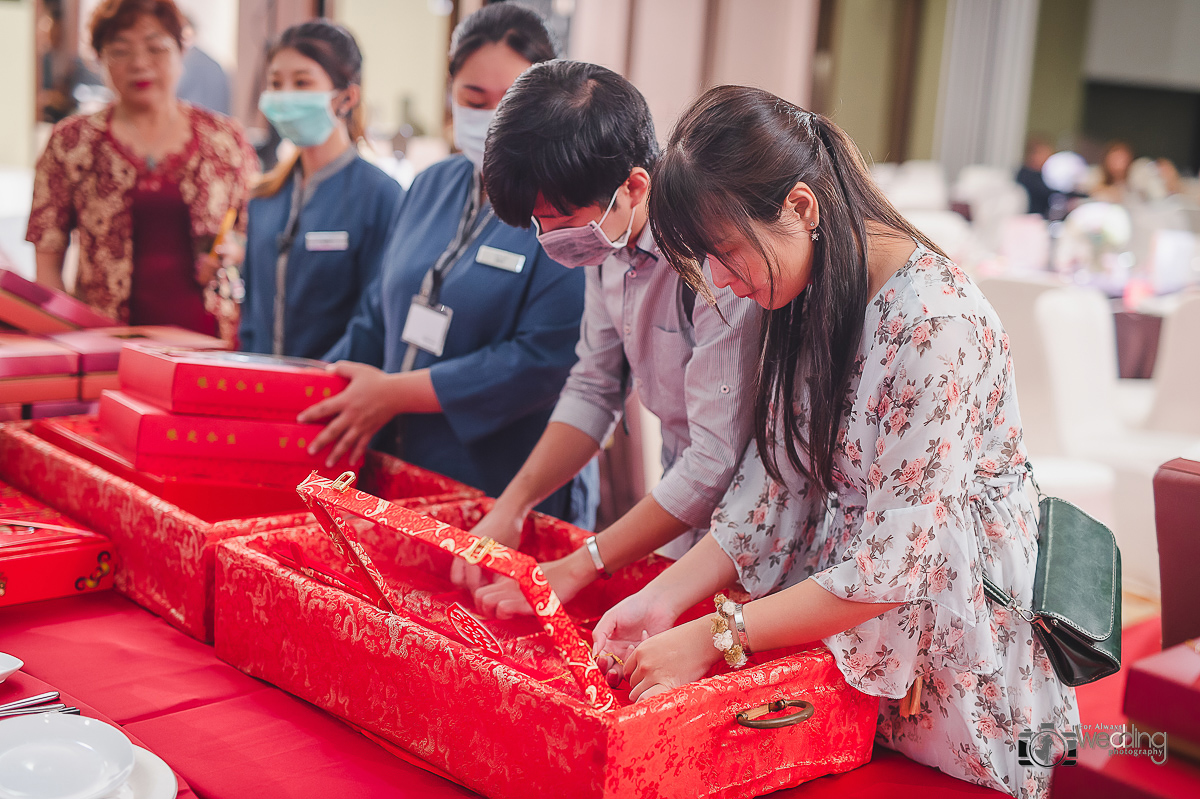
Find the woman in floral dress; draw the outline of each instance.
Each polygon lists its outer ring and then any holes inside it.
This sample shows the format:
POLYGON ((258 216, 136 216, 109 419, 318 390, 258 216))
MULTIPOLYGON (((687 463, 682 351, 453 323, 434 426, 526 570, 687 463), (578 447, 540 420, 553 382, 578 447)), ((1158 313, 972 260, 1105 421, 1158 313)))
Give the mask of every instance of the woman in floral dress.
POLYGON ((1050 771, 1018 762, 1018 735, 1047 722, 1063 732, 1079 722, 1073 690, 1061 684, 1027 622, 984 598, 983 573, 1027 606, 1037 559, 1036 518, 1024 488, 1025 458, 1008 340, 993 309, 964 273, 899 216, 872 184, 855 146, 836 125, 760 90, 720 86, 701 97, 680 122, 654 176, 651 216, 661 249, 703 297, 706 291, 699 267, 709 255, 713 281, 770 308, 760 367, 755 440, 714 518, 710 535, 642 591, 613 608, 596 627, 596 652, 622 656, 625 665, 602 664, 629 677, 633 699, 649 696, 702 677, 720 660, 707 619, 670 627, 683 610, 716 591, 738 583, 753 599, 742 607, 746 644, 756 652, 823 639, 850 685, 882 699, 876 741, 956 777, 1022 797, 1046 796, 1050 771))

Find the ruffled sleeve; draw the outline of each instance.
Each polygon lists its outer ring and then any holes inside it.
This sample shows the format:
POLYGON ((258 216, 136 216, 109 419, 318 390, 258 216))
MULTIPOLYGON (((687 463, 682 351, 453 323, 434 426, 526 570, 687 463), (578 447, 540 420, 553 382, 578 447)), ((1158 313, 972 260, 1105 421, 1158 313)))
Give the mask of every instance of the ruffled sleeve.
POLYGON ((920 315, 910 323, 884 320, 869 353, 860 390, 876 392, 867 401, 868 422, 879 433, 866 479, 866 506, 846 521, 840 561, 812 577, 835 596, 861 603, 908 603, 825 641, 850 682, 870 694, 901 698, 915 675, 948 665, 990 674, 1000 663, 989 627, 980 573, 980 550, 970 501, 981 439, 977 432, 990 390, 991 350, 980 341, 980 325, 963 317, 931 317, 920 315))

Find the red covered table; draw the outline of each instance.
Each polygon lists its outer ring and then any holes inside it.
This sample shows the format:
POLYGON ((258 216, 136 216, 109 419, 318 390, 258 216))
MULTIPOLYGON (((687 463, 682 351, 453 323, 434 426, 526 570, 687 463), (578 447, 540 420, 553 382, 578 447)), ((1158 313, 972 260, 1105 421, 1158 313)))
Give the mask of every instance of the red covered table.
MULTIPOLYGON (((113 592, 102 593, 0 609, 0 648, 26 661, 25 672, 11 694, 0 693, 0 701, 44 691, 47 684, 62 692, 87 715, 115 720, 138 743, 162 757, 195 792, 180 791, 181 798, 234 799, 238 797, 419 797, 431 799, 476 795, 387 751, 337 719, 288 694, 245 675, 215 658, 213 651, 113 592)), ((926 799, 1002 796, 927 768, 878 746, 871 763, 846 774, 827 777, 772 795, 792 799, 853 799, 884 796, 919 796, 926 799)))

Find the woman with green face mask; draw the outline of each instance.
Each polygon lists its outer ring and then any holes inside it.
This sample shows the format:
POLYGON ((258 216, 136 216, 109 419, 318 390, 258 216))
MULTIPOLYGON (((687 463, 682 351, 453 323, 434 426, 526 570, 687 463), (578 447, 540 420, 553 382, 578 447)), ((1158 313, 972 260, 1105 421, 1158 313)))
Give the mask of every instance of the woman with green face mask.
POLYGON ((382 255, 403 190, 393 179, 357 155, 356 143, 363 135, 360 106, 362 57, 353 37, 345 28, 325 20, 316 20, 288 28, 269 51, 267 90, 260 95, 259 108, 279 134, 296 145, 296 153, 264 177, 250 203, 244 266, 245 293, 239 335, 242 349, 250 352, 319 358, 343 335, 364 291, 378 276, 382 255))

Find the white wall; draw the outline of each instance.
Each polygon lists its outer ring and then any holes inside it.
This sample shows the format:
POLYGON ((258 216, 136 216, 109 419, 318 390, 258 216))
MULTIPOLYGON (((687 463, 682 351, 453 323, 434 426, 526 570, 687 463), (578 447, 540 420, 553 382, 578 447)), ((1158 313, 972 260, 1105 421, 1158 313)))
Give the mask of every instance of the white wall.
POLYGON ((0 167, 32 167, 34 155, 35 66, 34 5, 33 0, 19 0, 19 2, 0 2, 0 54, 3 54, 4 80, 0 82, 0 108, 4 110, 0 120, 0 167))
POLYGON ((413 115, 430 135, 441 135, 445 103, 447 56, 449 37, 449 17, 431 12, 429 0, 337 0, 336 16, 356 37, 364 56, 363 84, 369 123, 390 135, 399 126, 401 97, 411 96, 413 115))
POLYGON ((1087 79, 1121 83, 1136 83, 1175 89, 1200 90, 1200 3, 1195 0, 1092 0, 1084 72, 1087 79))

